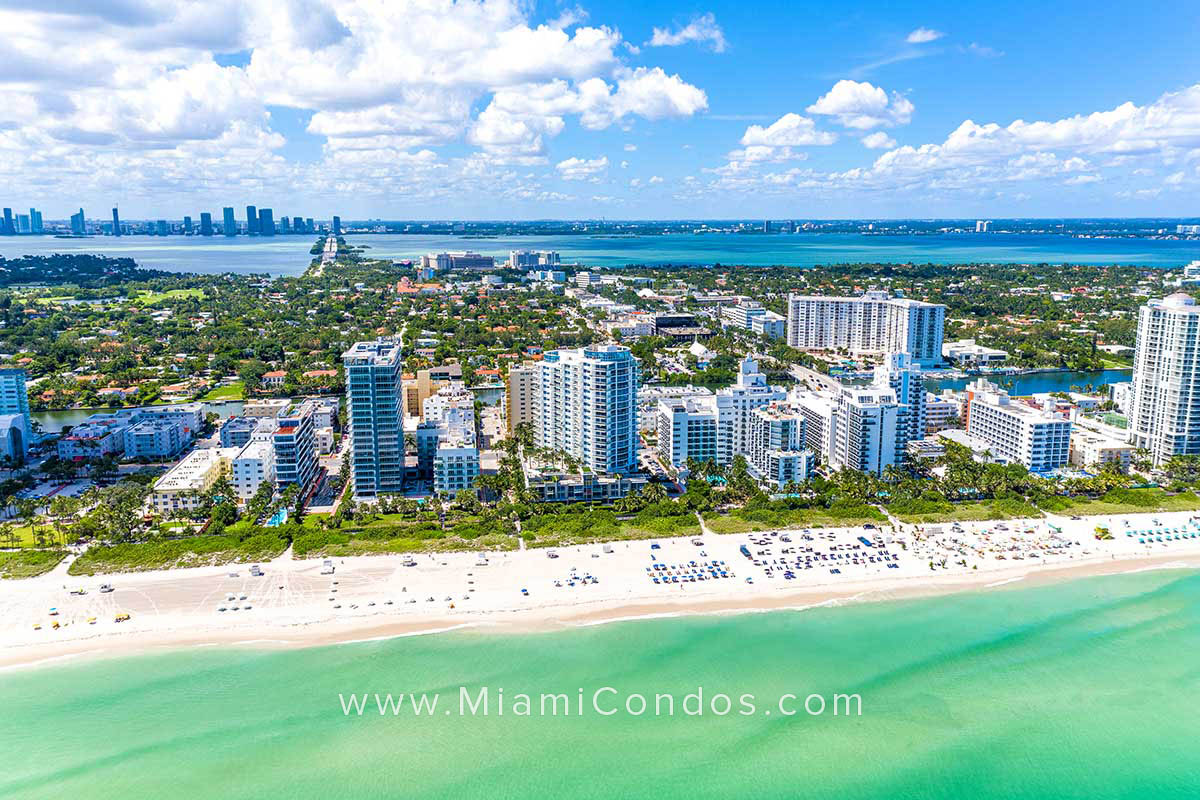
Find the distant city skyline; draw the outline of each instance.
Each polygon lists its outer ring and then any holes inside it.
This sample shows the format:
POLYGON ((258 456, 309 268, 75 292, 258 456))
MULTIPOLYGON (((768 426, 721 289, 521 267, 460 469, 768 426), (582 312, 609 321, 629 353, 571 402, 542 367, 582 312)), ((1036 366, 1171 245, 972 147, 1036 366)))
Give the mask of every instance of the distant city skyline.
POLYGON ((127 219, 214 215, 251 197, 278 213, 288 207, 333 209, 348 219, 799 218, 1189 217, 1196 214, 1200 175, 1200 56, 1195 47, 1195 10, 1178 0, 1149 9, 1064 2, 1052 16, 1035 6, 866 3, 849 10, 816 3, 712 3, 706 6, 600 3, 570 7, 496 0, 375 5, 362 0, 218 0, 199 6, 153 0, 101 0, 58 8, 10 7, 5 69, 0 76, 0 181, 10 208, 52 207, 54 219, 74 208, 119 209, 127 219))

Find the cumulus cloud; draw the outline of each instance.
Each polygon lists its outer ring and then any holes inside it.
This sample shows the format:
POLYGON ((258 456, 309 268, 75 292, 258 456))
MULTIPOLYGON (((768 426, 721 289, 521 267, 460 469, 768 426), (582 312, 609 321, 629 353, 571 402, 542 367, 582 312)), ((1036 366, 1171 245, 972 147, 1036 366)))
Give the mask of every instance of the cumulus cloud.
POLYGON ((723 31, 717 23, 712 11, 695 17, 685 26, 673 31, 663 28, 654 27, 651 38, 645 45, 657 47, 681 45, 694 42, 708 45, 715 52, 720 53, 726 51, 727 43, 723 31))
MULTIPOLYGON (((731 153, 729 163, 708 171, 716 176, 705 190, 716 193, 739 191, 761 193, 802 191, 821 196, 855 191, 1001 193, 1013 198, 1029 193, 1005 188, 1011 186, 1099 186, 1108 182, 1107 170, 1123 170, 1121 175, 1142 184, 1159 173, 1150 167, 1200 161, 1200 88, 1199 84, 1180 91, 1167 93, 1148 105, 1125 103, 1113 109, 1046 121, 1017 120, 1006 125, 964 121, 940 143, 896 147, 881 130, 862 137, 863 145, 890 148, 868 165, 837 171, 775 166, 782 160, 774 149, 755 150, 765 128, 741 142, 747 147, 731 153)), ((1120 198, 1151 199, 1187 180, 1190 173, 1177 167, 1156 185, 1135 186, 1117 193, 1120 198)))
POLYGON ((606 156, 594 159, 583 159, 576 157, 572 157, 558 163, 554 166, 564 180, 598 180, 597 176, 606 171, 609 163, 606 156))
POLYGON ((767 127, 756 125, 749 126, 740 141, 743 146, 761 146, 774 147, 820 145, 831 145, 837 140, 836 134, 817 130, 813 120, 794 113, 788 113, 767 127))
MULTIPOLYGON (((209 187, 215 192, 275 192, 289 197, 301 191, 328 196, 406 186, 404 181, 453 175, 467 183, 505 166, 548 164, 549 143, 572 123, 594 131, 638 117, 649 121, 700 114, 709 104, 704 90, 657 66, 625 63, 632 52, 618 31, 575 7, 542 24, 532 20, 533 6, 520 0, 277 0, 210 0, 202 5, 161 0, 107 0, 101 4, 66 0, 55 4, 6 3, 6 24, 20 34, 1 38, 0 183, 44 197, 46 185, 71 186, 74 195, 121 196, 136 192, 148 197, 178 186, 209 187), (278 118, 297 117, 306 134, 322 141, 320 166, 291 162, 278 118), (447 157, 439 149, 460 142, 479 149, 467 156, 447 157), (300 114, 272 114, 277 106, 300 114)), ((703 43, 724 47, 705 18, 696 18, 703 43)), ((527 198, 545 193, 531 186, 527 198)))
POLYGON ((931 42, 946 36, 943 32, 925 27, 919 27, 907 35, 905 42, 912 44, 919 44, 931 42))
POLYGON ((844 79, 838 81, 828 92, 807 108, 808 113, 835 117, 839 123, 845 127, 865 130, 882 126, 906 125, 911 119, 915 107, 908 99, 896 92, 889 96, 885 90, 870 83, 844 79))
POLYGON ((881 130, 862 136, 861 140, 864 146, 870 149, 887 149, 895 147, 898 142, 890 136, 881 130))

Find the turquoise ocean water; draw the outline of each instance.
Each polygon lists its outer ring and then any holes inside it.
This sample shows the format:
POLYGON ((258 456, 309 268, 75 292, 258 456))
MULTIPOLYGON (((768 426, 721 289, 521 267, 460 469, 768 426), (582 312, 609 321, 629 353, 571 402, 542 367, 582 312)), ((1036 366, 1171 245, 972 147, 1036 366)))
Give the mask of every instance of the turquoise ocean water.
MULTIPOLYGON (((1200 257, 1200 242, 1194 240, 1088 239, 1038 234, 875 235, 802 233, 786 235, 681 234, 627 237, 551 235, 480 238, 453 236, 368 234, 347 236, 348 243, 370 247, 369 254, 396 259, 411 259, 432 251, 469 249, 504 259, 512 249, 555 249, 565 262, 614 267, 636 264, 803 266, 856 262, 1126 264, 1176 269, 1200 257)), ((0 257, 61 252, 92 253, 134 258, 144 268, 205 273, 268 273, 276 275, 299 275, 309 266, 313 236, 283 236, 265 239, 241 237, 160 237, 140 236, 61 239, 49 236, 0 238, 0 257)))
POLYGON ((651 620, 532 635, 445 634, 284 652, 202 649, 118 660, 83 662, 0 674, 0 798, 732 798, 1006 798, 1195 798, 1200 788, 1200 573, 1157 571, 1028 588, 1007 587, 946 597, 728 617, 651 620), (758 713, 698 716, 489 716, 343 716, 339 692, 438 692, 456 709, 459 685, 518 693, 593 691, 606 685, 630 693, 752 693, 758 713), (782 694, 860 693, 862 716, 765 714, 782 694))

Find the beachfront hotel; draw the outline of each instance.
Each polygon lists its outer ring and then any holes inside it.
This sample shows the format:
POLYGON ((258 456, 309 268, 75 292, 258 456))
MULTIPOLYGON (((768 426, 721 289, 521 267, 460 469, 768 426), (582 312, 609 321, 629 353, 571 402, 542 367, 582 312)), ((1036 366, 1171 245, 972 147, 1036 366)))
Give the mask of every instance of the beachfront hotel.
POLYGON ((617 345, 594 345, 583 348, 548 352, 538 366, 538 389, 535 402, 535 444, 544 449, 562 451, 578 460, 586 468, 598 474, 629 474, 637 469, 639 364, 628 348, 617 345))
POLYGON ((1200 307, 1190 295, 1178 291, 1165 298, 1149 301, 1139 310, 1134 366, 1131 410, 1129 415, 1131 440, 1136 447, 1148 450, 1155 466, 1175 455, 1200 455, 1200 351, 1197 340, 1200 329, 1200 307))
POLYGON ((1069 460, 1072 423, 1064 415, 1052 410, 1035 407, 1013 399, 999 386, 980 378, 967 386, 964 420, 968 435, 986 444, 992 455, 1002 462, 1021 464, 1032 472, 1043 473, 1063 467, 1069 460))
POLYGON ((891 297, 886 291, 871 290, 858 297, 789 295, 787 341, 790 346, 807 350, 845 350, 853 354, 908 353, 919 365, 932 366, 941 363, 946 306, 911 299, 891 297))
POLYGON ((384 492, 398 492, 403 489, 405 460, 402 420, 402 364, 400 343, 381 339, 356 343, 343 354, 346 385, 347 434, 350 444, 350 471, 354 497, 373 497, 384 492))

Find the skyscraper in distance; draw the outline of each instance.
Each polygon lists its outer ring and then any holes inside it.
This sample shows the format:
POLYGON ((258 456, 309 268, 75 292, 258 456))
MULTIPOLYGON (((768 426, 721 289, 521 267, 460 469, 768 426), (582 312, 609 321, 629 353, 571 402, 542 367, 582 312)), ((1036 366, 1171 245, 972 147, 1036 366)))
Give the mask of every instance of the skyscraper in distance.
POLYGON ((194 229, 192 218, 189 216, 183 216, 183 230, 186 235, 192 234, 194 229))
POLYGON ((30 208, 31 228, 31 232, 36 235, 44 233, 44 229, 41 212, 34 208, 30 208))
POLYGON ((16 231, 14 225, 12 209, 7 207, 3 209, 3 216, 2 227, 0 227, 0 234, 8 236, 15 235, 16 231))
POLYGON ((200 235, 205 236, 212 236, 213 234, 212 220, 211 213, 207 212, 201 212, 200 229, 200 235))
POLYGON ((335 236, 341 234, 341 223, 340 216, 335 215, 332 219, 332 231, 335 236))
POLYGON ((72 215, 70 220, 71 224, 72 234, 81 236, 86 235, 87 231, 84 211, 81 207, 77 214, 72 215))
POLYGON ((232 237, 236 235, 237 231, 237 227, 234 215, 234 209, 231 207, 224 207, 223 212, 223 234, 227 237, 232 237))
POLYGON ((114 207, 112 210, 112 232, 113 236, 121 236, 121 225, 118 212, 118 208, 114 207))
POLYGON ((157 220, 156 225, 156 234, 160 236, 166 236, 170 234, 170 229, 167 220, 157 220))
POLYGON ((254 205, 246 205, 247 225, 247 235, 253 236, 258 234, 259 223, 257 210, 254 205))
POLYGON ((287 216, 282 216, 280 223, 280 232, 283 234, 287 234, 291 232, 290 225, 290 218, 287 216))
POLYGON ((276 232, 273 216, 273 210, 269 208, 263 208, 258 210, 258 232, 260 236, 274 236, 276 232))

